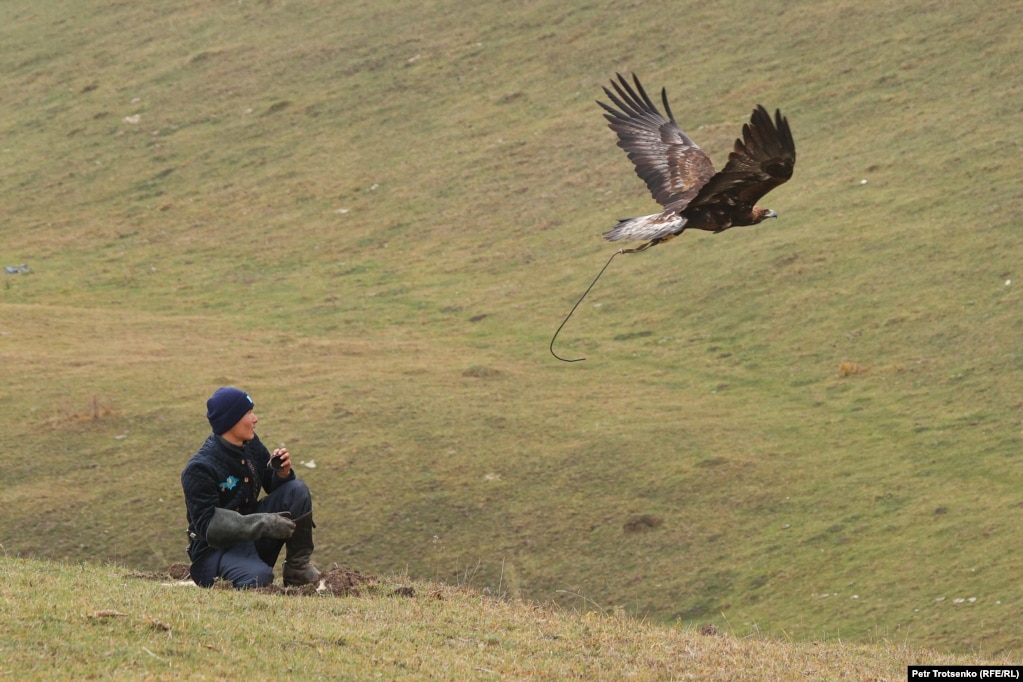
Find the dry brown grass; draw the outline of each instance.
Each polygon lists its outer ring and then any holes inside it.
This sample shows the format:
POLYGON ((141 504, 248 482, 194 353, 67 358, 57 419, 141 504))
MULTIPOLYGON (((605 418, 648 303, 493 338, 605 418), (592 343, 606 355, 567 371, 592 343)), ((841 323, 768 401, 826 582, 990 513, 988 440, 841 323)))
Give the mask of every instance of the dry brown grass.
POLYGON ((844 361, 839 364, 838 371, 838 375, 843 378, 865 374, 869 371, 869 367, 856 362, 844 361))

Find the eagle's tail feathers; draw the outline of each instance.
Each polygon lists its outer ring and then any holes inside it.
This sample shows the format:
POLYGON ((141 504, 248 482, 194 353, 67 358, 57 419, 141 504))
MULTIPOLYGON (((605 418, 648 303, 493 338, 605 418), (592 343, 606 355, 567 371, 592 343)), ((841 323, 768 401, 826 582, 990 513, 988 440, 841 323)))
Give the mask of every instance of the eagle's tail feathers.
POLYGON ((659 213, 643 216, 620 219, 617 225, 603 235, 605 239, 612 242, 622 240, 630 241, 663 239, 681 233, 685 227, 686 219, 674 213, 659 213))

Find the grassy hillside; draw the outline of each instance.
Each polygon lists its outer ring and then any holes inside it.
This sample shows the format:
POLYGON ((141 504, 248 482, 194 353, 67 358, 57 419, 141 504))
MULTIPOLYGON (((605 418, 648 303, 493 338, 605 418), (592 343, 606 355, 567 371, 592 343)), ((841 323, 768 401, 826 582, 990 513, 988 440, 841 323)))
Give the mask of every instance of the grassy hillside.
POLYGON ((1013 622, 1023 604, 1019 578, 1023 515, 1020 184, 1023 32, 1015 4, 767 2, 753 14, 741 3, 425 3, 136 3, 10 1, 0 5, 0 265, 30 265, 32 273, 0 274, 0 444, 11 465, 1 497, 7 520, 0 542, 9 555, 66 561, 109 560, 152 571, 184 558, 184 515, 177 474, 206 435, 203 400, 221 383, 242 385, 255 397, 263 440, 288 443, 316 497, 319 561, 466 585, 583 609, 621 610, 658 622, 703 623, 797 639, 889 640, 983 654, 1020 653, 1013 622), (799 154, 794 178, 765 201, 782 217, 760 228, 689 236, 615 262, 561 335, 559 350, 590 359, 565 366, 546 352, 551 333, 613 249, 599 237, 616 219, 655 208, 592 102, 614 72, 637 72, 652 91, 666 85, 677 119, 720 165, 754 103, 780 108, 790 119, 799 154))
POLYGON ((560 608, 485 595, 462 587, 397 578, 373 579, 358 586, 358 595, 345 597, 266 594, 178 587, 172 580, 140 580, 137 574, 107 566, 16 560, 0 557, 0 616, 4 624, 2 671, 21 680, 76 679, 276 679, 292 677, 339 680, 391 679, 483 680, 492 679, 680 679, 723 680, 832 679, 902 679, 908 664, 947 665, 992 664, 975 656, 954 656, 887 642, 865 646, 834 640, 800 644, 753 637, 738 638, 726 633, 637 622, 619 613, 573 613, 560 608))

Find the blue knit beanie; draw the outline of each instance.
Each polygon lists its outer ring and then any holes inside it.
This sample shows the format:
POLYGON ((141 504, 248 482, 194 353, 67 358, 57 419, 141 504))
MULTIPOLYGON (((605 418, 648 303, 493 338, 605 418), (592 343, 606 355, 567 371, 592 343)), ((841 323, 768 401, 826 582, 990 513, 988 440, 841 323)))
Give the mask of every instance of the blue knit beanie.
POLYGON ((247 393, 235 387, 221 387, 215 391, 207 401, 207 418, 215 434, 220 435, 228 431, 244 417, 246 413, 254 408, 254 403, 247 393))

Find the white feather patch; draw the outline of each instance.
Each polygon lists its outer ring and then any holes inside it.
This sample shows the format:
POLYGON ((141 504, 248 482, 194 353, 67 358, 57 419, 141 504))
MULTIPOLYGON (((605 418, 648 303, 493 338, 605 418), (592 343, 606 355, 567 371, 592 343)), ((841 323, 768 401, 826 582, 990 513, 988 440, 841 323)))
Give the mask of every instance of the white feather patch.
POLYGON ((676 214, 659 213, 638 217, 623 219, 612 229, 604 233, 604 237, 609 241, 617 241, 622 240, 633 241, 642 240, 646 241, 664 237, 680 232, 686 223, 686 219, 676 214))

